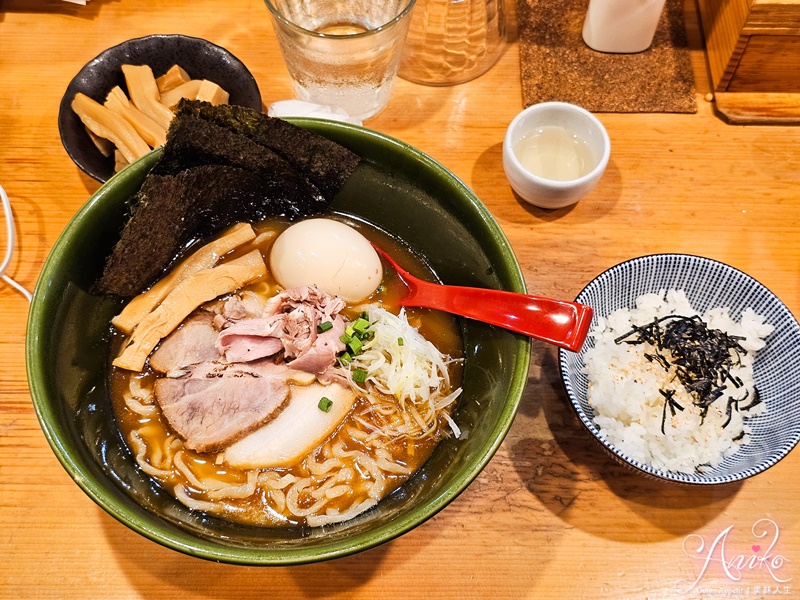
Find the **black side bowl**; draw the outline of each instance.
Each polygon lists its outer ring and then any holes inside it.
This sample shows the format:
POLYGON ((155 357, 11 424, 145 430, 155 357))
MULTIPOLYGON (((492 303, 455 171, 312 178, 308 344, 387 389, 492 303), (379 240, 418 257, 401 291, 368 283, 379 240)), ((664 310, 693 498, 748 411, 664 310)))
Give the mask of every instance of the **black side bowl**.
POLYGON ((58 123, 62 143, 71 159, 86 173, 100 182, 104 182, 114 174, 114 157, 105 157, 95 146, 88 135, 83 124, 71 107, 74 96, 80 92, 101 103, 114 86, 125 88, 125 81, 121 68, 123 64, 149 65, 156 77, 163 75, 173 64, 179 64, 193 79, 207 79, 219 85, 230 94, 229 103, 262 110, 261 94, 253 76, 244 64, 227 50, 206 40, 177 34, 158 34, 128 40, 106 50, 87 63, 70 82, 60 104, 58 123))

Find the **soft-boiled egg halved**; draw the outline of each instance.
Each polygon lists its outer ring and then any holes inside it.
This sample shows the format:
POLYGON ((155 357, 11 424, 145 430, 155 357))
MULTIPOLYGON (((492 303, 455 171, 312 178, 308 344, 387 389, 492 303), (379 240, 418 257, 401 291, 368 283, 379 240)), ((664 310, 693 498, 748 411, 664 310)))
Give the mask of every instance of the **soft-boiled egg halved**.
POLYGON ((304 285, 314 285, 326 293, 337 296, 347 302, 358 302, 370 296, 380 284, 383 274, 380 258, 370 242, 358 231, 342 222, 325 218, 315 218, 298 222, 285 230, 274 242, 270 255, 270 268, 276 280, 286 289, 304 285))

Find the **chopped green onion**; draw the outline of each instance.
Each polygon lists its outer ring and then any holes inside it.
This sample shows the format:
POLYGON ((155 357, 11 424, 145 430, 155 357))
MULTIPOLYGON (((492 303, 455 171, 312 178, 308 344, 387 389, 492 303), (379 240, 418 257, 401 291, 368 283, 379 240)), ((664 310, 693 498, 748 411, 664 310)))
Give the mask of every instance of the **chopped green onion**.
POLYGON ((349 335, 347 333, 340 335, 340 341, 345 344, 348 344, 353 338, 349 335))
POLYGON ((352 358, 352 357, 348 352, 344 352, 339 356, 339 360, 342 365, 345 366, 351 362, 352 358))
POLYGON ((352 377, 354 382, 358 383, 362 383, 366 381, 368 373, 365 369, 357 368, 353 370, 352 377))
POLYGON ((350 350, 353 355, 356 355, 362 352, 363 346, 361 340, 354 336, 350 341, 346 343, 347 346, 350 350))
POLYGON ((404 341, 402 337, 398 337, 397 342, 398 346, 402 346, 404 345, 404 341))
POLYGON ((370 325, 369 321, 363 318, 359 317, 352 325, 353 329, 360 334, 364 334, 370 325))
POLYGON ((323 396, 320 400, 318 404, 318 408, 327 414, 331 410, 333 403, 329 398, 323 396))
POLYGON ((317 327, 317 332, 319 333, 323 333, 333 328, 333 323, 329 321, 328 321, 320 323, 317 327))
POLYGON ((345 335, 352 337, 354 336, 355 332, 353 325, 351 324, 346 327, 345 331, 345 335))

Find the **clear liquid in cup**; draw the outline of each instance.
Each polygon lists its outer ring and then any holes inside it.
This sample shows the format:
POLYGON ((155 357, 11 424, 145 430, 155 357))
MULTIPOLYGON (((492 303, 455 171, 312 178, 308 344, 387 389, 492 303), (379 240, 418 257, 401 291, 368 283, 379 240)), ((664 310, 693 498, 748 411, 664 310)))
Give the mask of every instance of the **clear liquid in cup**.
POLYGON ((546 179, 561 181, 568 181, 577 179, 589 173, 597 165, 597 160, 588 143, 583 139, 568 129, 558 126, 543 126, 521 140, 514 146, 514 152, 522 165, 532 173, 546 179))

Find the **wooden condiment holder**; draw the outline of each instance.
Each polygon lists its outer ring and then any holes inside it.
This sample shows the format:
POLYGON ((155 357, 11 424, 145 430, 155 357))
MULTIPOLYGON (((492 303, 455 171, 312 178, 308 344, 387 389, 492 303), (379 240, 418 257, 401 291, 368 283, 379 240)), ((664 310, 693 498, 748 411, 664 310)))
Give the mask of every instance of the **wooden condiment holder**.
POLYGON ((697 0, 704 33, 713 90, 718 111, 731 123, 800 123, 800 0, 697 0))

